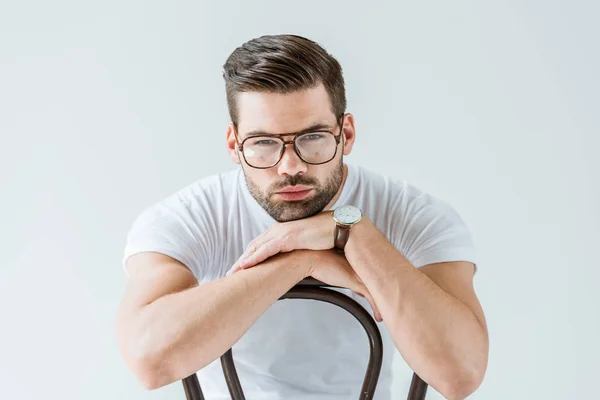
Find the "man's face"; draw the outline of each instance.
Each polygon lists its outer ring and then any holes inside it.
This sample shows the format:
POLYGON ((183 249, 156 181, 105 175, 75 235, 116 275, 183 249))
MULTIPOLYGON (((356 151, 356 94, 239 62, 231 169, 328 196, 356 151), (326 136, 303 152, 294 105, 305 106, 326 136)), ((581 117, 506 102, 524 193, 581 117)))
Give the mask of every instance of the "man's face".
MULTIPOLYGON (((227 141, 232 160, 241 163, 250 193, 257 201, 276 221, 283 222, 309 217, 320 212, 332 203, 339 193, 344 178, 343 155, 350 152, 354 139, 353 120, 351 114, 346 114, 342 135, 346 140, 341 139, 334 159, 325 164, 315 165, 308 164, 298 157, 292 145, 287 145, 281 160, 275 166, 265 169, 257 169, 248 165, 237 149, 232 125, 228 128, 227 141)), ((314 126, 321 125, 336 135, 340 134, 340 122, 332 112, 329 97, 323 85, 311 89, 287 94, 256 92, 241 92, 237 98, 239 122, 237 129, 238 139, 240 143, 248 136, 257 132, 276 134, 299 132, 314 126)), ((291 140, 292 136, 282 135, 284 139, 291 140)))

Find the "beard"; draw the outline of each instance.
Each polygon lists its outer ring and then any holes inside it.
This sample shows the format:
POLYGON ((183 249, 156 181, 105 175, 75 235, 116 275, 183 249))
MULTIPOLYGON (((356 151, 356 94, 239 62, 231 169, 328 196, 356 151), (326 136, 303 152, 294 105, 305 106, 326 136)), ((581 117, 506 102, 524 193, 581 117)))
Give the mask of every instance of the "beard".
POLYGON ((279 222, 284 222, 306 218, 310 217, 319 213, 326 207, 337 193, 343 181, 343 161, 341 157, 339 163, 322 185, 317 179, 300 175, 289 176, 284 180, 280 182, 272 184, 264 191, 244 173, 248 189, 253 198, 263 207, 272 218, 279 222), (286 186, 302 185, 311 186, 316 194, 306 199, 294 201, 282 200, 272 200, 272 195, 286 186))

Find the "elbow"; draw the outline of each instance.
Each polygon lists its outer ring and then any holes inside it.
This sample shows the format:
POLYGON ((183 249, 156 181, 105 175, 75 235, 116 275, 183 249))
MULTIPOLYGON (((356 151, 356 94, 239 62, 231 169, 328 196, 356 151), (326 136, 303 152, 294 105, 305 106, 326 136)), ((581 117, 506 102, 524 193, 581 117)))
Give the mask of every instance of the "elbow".
POLYGON ((204 346, 197 346, 193 355, 188 351, 183 351, 190 346, 182 346, 181 340, 172 339, 174 335, 157 329, 137 327, 126 332, 122 329, 118 335, 119 346, 122 358, 130 371, 145 390, 154 390, 183 379, 204 367, 210 359, 205 356, 204 346))
POLYGON ((199 352, 198 357, 194 357, 194 363, 190 363, 186 356, 175 353, 172 344, 165 347, 152 347, 136 346, 136 349, 128 354, 125 358, 130 369, 140 384, 147 390, 154 390, 183 379, 189 376, 209 364, 208 358, 204 357, 204 353, 199 352))
POLYGON ((166 384, 170 383, 163 379, 157 374, 152 371, 146 370, 138 370, 134 372, 138 381, 144 389, 151 391, 162 387, 168 385, 166 384))
POLYGON ((145 390, 153 390, 163 387, 178 380, 176 361, 178 357, 172 357, 176 347, 172 333, 163 329, 157 329, 151 322, 151 318, 139 314, 134 316, 121 312, 118 316, 116 330, 117 341, 121 356, 132 375, 145 390))
POLYGON ((175 380, 167 379, 163 379, 165 378, 154 374, 152 374, 139 380, 143 388, 150 391, 160 388, 169 384, 175 382, 175 380))
POLYGON ((173 370, 172 363, 169 362, 170 358, 165 352, 158 352, 154 353, 150 352, 141 354, 130 358, 128 364, 135 377, 144 389, 149 390, 154 390, 165 386, 181 379, 173 370))
POLYGON ((446 398, 450 400, 462 400, 466 398, 476 391, 480 386, 483 380, 485 369, 478 370, 467 373, 463 373, 445 381, 440 387, 439 392, 446 398))
POLYGON ((128 368, 133 374, 136 379, 142 386, 145 390, 154 390, 167 385, 177 380, 173 374, 169 355, 167 349, 154 345, 149 345, 149 341, 139 339, 138 337, 137 340, 131 340, 129 344, 121 347, 122 356, 128 368))
POLYGON ((450 400, 462 400, 469 396, 479 388, 483 381, 487 369, 489 348, 488 347, 487 336, 484 345, 480 347, 479 351, 476 351, 468 357, 464 357, 460 360, 450 364, 452 366, 446 369, 443 375, 446 379, 440 379, 440 393, 450 400))
POLYGON ((444 389, 439 392, 447 399, 450 400, 464 400, 469 396, 476 390, 478 386, 474 386, 470 384, 454 384, 448 386, 444 389))
POLYGON ((168 358, 160 356, 157 354, 147 353, 145 354, 133 355, 126 358, 127 362, 129 368, 143 388, 147 390, 154 390, 170 384, 176 380, 168 369, 168 365, 166 361, 168 358))

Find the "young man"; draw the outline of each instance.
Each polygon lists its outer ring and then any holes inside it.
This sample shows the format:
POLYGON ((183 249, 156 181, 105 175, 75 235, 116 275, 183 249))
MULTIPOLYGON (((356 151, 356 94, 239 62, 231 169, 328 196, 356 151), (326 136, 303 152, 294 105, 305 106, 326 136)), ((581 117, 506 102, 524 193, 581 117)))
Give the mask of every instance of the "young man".
POLYGON ((342 161, 351 151, 355 140, 354 117, 346 111, 344 83, 340 64, 319 45, 299 36, 282 35, 257 37, 233 51, 223 67, 231 121, 225 139, 230 156, 241 168, 197 181, 140 213, 129 234, 124 259, 129 283, 117 317, 118 338, 125 361, 145 387, 152 389, 183 379, 197 371, 207 400, 229 398, 218 358, 231 347, 244 391, 248 399, 358 399, 370 351, 362 327, 344 310, 318 301, 276 300, 308 275, 336 287, 365 306, 376 318, 384 340, 384 360, 375 399, 390 399, 392 356, 397 349, 412 370, 448 399, 462 399, 479 387, 487 367, 488 339, 485 317, 473 288, 475 264, 470 232, 453 208, 403 181, 386 177, 342 161))

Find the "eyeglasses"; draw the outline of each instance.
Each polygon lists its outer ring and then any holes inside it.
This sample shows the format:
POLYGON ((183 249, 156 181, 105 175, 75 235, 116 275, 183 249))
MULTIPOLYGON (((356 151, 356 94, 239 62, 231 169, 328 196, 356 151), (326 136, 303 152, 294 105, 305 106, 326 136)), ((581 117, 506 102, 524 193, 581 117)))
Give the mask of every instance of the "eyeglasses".
POLYGON ((340 130, 338 136, 329 130, 304 131, 296 133, 272 134, 259 135, 247 137, 240 144, 236 136, 239 151, 242 152, 244 159, 249 166, 259 169, 265 169, 270 168, 278 164, 282 158, 285 151, 286 145, 291 144, 299 158, 308 164, 315 165, 324 164, 334 159, 337 152, 337 148, 340 141, 343 127, 343 120, 346 114, 342 114, 340 118, 340 130), (292 140, 284 140, 282 136, 293 136, 292 140))

